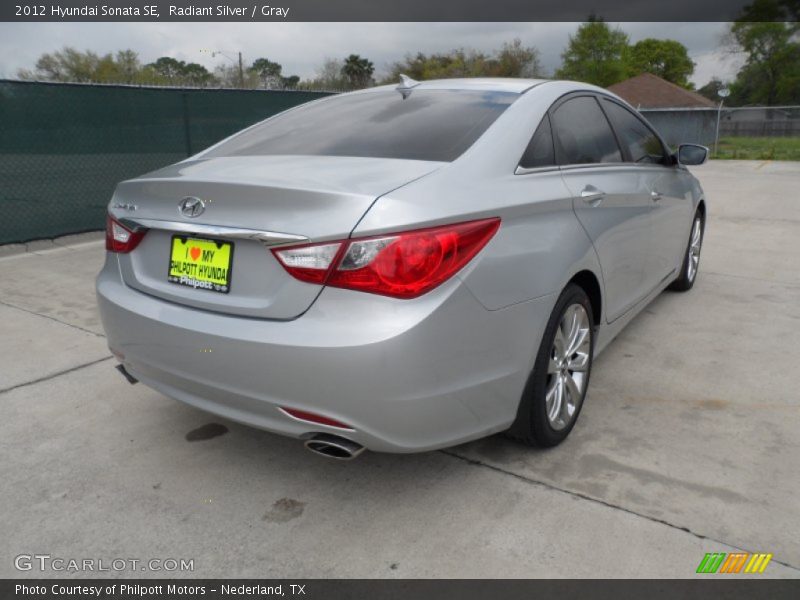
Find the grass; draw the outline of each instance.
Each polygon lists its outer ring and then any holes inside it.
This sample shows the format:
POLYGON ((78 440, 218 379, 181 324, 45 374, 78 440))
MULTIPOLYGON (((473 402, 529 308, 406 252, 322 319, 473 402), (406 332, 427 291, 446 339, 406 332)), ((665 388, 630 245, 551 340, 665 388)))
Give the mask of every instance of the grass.
POLYGON ((719 140, 718 152, 712 158, 723 159, 760 160, 777 160, 800 161, 800 137, 724 137, 719 140))

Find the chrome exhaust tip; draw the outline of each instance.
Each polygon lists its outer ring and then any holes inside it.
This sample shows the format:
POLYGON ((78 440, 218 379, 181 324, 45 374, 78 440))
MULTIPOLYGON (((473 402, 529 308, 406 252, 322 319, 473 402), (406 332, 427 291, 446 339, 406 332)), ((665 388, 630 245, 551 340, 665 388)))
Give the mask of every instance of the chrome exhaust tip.
POLYGON ((352 460, 361 454, 365 449, 363 446, 353 441, 336 435, 320 433, 305 441, 304 445, 310 451, 320 455, 338 460, 352 460))

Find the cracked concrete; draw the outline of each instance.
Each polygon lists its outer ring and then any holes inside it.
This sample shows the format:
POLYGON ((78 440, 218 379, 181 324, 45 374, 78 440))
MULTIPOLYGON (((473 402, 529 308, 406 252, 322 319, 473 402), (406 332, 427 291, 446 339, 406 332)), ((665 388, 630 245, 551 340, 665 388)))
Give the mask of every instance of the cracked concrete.
POLYGON ((142 385, 130 386, 112 368, 94 304, 93 277, 102 262, 102 243, 56 244, 0 259, 0 401, 7 413, 0 423, 0 540, 0 577, 39 576, 13 570, 14 555, 39 551, 66 557, 194 557, 196 577, 691 577, 705 552, 755 551, 775 554, 765 576, 800 577, 800 483, 795 472, 800 448, 800 393, 797 389, 795 335, 800 317, 800 206, 791 192, 800 175, 800 164, 725 162, 697 169, 709 197, 709 225, 698 284, 690 294, 663 293, 597 360, 586 406, 577 427, 565 445, 546 451, 525 448, 497 436, 440 452, 406 456, 366 454, 352 463, 327 462, 304 451, 299 443, 212 417, 167 399, 142 385))
MULTIPOLYGON (((712 537, 693 531, 687 527, 674 524, 666 520, 640 513, 633 509, 624 506, 611 503, 598 497, 591 496, 554 485, 543 481, 532 479, 524 475, 503 469, 497 466, 468 457, 449 450, 441 450, 441 452, 481 467, 485 467, 545 488, 561 492, 580 499, 589 501, 634 515, 690 534, 699 539, 706 540, 720 544, 727 545, 723 542, 712 537)), ((800 574, 800 570, 797 566, 791 565, 780 560, 771 559, 776 563, 796 571, 800 574)), ((746 548, 737 548, 738 551, 746 551, 746 548)))

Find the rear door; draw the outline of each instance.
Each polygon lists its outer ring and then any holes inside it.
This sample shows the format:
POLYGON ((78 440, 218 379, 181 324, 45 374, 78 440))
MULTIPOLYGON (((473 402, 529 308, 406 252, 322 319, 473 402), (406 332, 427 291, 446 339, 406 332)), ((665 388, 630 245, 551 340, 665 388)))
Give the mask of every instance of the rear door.
POLYGON ((594 243, 602 269, 606 296, 606 311, 608 322, 613 321, 647 294, 645 271, 652 232, 650 211, 652 202, 641 194, 643 181, 635 166, 624 164, 622 152, 608 121, 595 96, 591 94, 577 94, 568 96, 552 107, 550 111, 556 146, 556 156, 562 170, 562 176, 573 197, 573 204, 576 215, 594 243))
POLYGON ((665 146, 659 137, 645 121, 626 107, 611 98, 602 98, 601 103, 613 126, 622 147, 626 162, 635 167, 638 174, 637 179, 644 202, 650 202, 653 232, 648 259, 645 265, 645 279, 648 287, 652 290, 675 273, 685 250, 692 213, 691 191, 683 170, 673 165, 665 146))

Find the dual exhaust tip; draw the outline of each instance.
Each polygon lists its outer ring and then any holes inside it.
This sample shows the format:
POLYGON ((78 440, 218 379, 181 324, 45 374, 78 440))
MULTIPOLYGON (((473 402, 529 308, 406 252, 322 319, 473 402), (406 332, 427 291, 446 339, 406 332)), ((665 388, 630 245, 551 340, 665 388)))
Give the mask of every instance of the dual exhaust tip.
POLYGON ((338 460, 352 460, 361 454, 365 449, 363 446, 353 441, 336 435, 320 433, 305 441, 304 446, 312 452, 326 457, 338 460))

